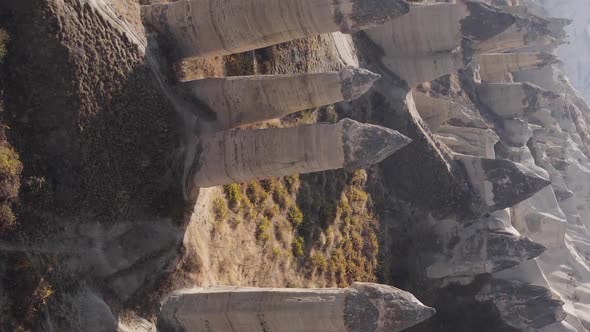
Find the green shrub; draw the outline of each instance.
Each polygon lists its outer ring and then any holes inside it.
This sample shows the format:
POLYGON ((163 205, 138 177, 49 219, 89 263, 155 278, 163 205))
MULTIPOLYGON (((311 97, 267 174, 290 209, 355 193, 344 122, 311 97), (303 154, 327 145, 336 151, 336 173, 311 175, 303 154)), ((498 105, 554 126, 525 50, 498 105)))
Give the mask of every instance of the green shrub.
POLYGON ((299 175, 293 175, 291 176, 285 176, 284 179, 289 193, 294 194, 299 188, 300 184, 300 180, 299 175))
POLYGON ((217 197, 213 202, 213 210, 215 218, 215 220, 219 222, 223 221, 227 218, 228 214, 228 208, 226 203, 224 199, 217 197))
POLYGON ((22 165, 18 155, 12 148, 4 146, 0 146, 0 178, 8 178, 19 177, 22 169, 22 165))
POLYGON ((291 205, 288 210, 287 218, 291 223, 294 228, 298 228, 303 224, 304 218, 303 214, 299 207, 295 205, 291 205))
POLYGON ((278 204, 281 209, 285 209, 290 202, 291 200, 290 196, 287 190, 283 184, 279 182, 275 187, 273 193, 273 200, 278 204))
POLYGON ((253 181, 248 184, 246 191, 246 194, 251 203, 252 203, 257 206, 261 206, 268 197, 270 193, 266 192, 259 182, 255 181, 253 181))
POLYGON ((263 216, 260 222, 257 227, 257 231, 256 236, 258 240, 266 242, 266 241, 270 240, 271 234, 270 229, 272 225, 270 220, 267 218, 263 216))
POLYGON ((230 208, 236 213, 239 209, 241 205, 244 198, 243 196, 241 184, 233 183, 233 184, 225 185, 224 188, 225 195, 229 204, 230 208))
POLYGON ((265 180, 260 180, 260 182, 259 182, 261 186, 264 190, 265 192, 269 193, 273 192, 273 190, 275 186, 276 179, 263 179, 265 180))
POLYGON ((328 270, 328 262, 324 255, 320 253, 314 253, 311 258, 311 262, 314 267, 323 272, 328 270))
POLYGON ((292 245, 292 251, 294 256, 297 257, 303 257, 305 253, 304 254, 305 239, 302 237, 296 237, 293 242, 292 245))

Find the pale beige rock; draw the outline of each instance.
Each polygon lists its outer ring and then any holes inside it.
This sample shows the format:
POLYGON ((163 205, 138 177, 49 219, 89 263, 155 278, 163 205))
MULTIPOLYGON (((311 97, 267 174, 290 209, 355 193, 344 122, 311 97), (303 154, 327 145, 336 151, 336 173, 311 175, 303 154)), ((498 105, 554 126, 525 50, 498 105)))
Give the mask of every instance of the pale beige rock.
POLYGON ((422 119, 426 122, 433 133, 437 132, 442 124, 447 123, 454 125, 485 129, 490 128, 481 118, 478 114, 464 106, 442 97, 433 97, 414 90, 412 94, 415 102, 416 108, 422 119))
POLYGON ((449 126, 445 125, 440 127, 438 133, 434 136, 444 143, 455 152, 470 155, 494 159, 495 157, 494 145, 499 141, 499 138, 493 130, 476 128, 449 126))
POLYGON ((336 2, 325 0, 303 0, 299 1, 281 0, 266 1, 262 0, 247 1, 239 0, 216 1, 202 0, 183 0, 172 3, 158 4, 143 7, 144 20, 157 31, 175 39, 184 57, 226 55, 256 49, 317 34, 340 31, 347 34, 378 25, 408 12, 409 4, 402 0, 383 1, 379 0, 351 0, 336 2))
POLYGON ((565 104, 562 96, 545 90, 537 86, 526 83, 482 83, 477 85, 477 92, 479 100, 484 104, 495 114, 505 119, 512 119, 534 113, 544 108, 556 109, 563 108, 565 104))
MULTIPOLYGON (((532 31, 530 27, 520 25, 515 23, 502 32, 488 39, 477 42, 473 45, 473 49, 478 53, 500 53, 525 49, 523 48, 534 46, 541 49, 550 48, 551 45, 558 45, 559 43, 556 39, 548 35, 538 35, 538 32, 532 31), (529 36, 533 36, 536 38, 529 38, 529 36)), ((529 47, 528 51, 532 51, 533 49, 529 47)))
POLYGON ((338 72, 315 73, 278 75, 239 76, 199 80, 186 83, 193 95, 208 105, 210 109, 216 113, 218 123, 224 129, 234 128, 243 125, 282 117, 291 113, 344 101, 349 101, 357 98, 367 91, 380 76, 363 69, 347 67, 338 72))
POLYGON ((485 54, 476 54, 474 61, 480 66, 479 73, 483 82, 501 82, 507 73, 543 67, 556 61, 555 56, 547 53, 487 53, 485 54))
POLYGON ((380 26, 365 31, 369 38, 381 48, 385 54, 382 61, 385 66, 406 81, 411 88, 419 83, 432 80, 457 70, 463 67, 461 53, 457 51, 461 44, 462 37, 460 21, 468 15, 467 7, 463 4, 438 3, 440 4, 412 7, 410 13, 380 26))
POLYGON ((508 208, 529 198, 543 188, 551 184, 547 179, 521 164, 502 159, 490 159, 454 153, 454 158, 464 166, 468 178, 474 190, 488 207, 490 211, 494 211, 508 208))
POLYGON ((401 331, 432 316, 436 310, 425 306, 411 294, 391 286, 366 283, 354 283, 350 288, 342 289, 331 288, 325 289, 296 289, 233 287, 197 288, 177 291, 170 296, 164 304, 158 320, 158 329, 169 331, 199 331, 222 332, 229 331, 252 332, 266 331, 281 332, 323 332, 327 331, 352 332, 372 332, 401 331))
POLYGON ((354 169, 361 168, 380 161, 399 149, 408 144, 411 140, 394 130, 369 124, 362 124, 352 120, 345 119, 335 124, 321 123, 290 128, 277 128, 257 130, 231 130, 202 137, 195 162, 193 166, 194 186, 207 187, 232 183, 341 168, 354 169))

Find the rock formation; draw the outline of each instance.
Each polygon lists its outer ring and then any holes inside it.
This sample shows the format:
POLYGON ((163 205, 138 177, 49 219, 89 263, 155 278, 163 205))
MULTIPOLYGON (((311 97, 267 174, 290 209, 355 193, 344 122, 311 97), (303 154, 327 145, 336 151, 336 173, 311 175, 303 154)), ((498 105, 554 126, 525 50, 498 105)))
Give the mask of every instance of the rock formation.
POLYGON ((362 1, 358 0, 350 0, 336 3, 325 0, 292 1, 281 0, 271 5, 264 1, 246 2, 239 0, 222 1, 187 0, 169 3, 161 3, 143 7, 143 16, 145 21, 160 33, 175 40, 183 56, 209 56, 224 55, 252 50, 288 41, 318 34, 338 31, 350 33, 376 26, 407 13, 410 8, 408 3, 402 0, 383 1, 379 0, 362 1))
POLYGON ((467 174, 474 189, 483 200, 486 206, 492 211, 499 210, 510 207, 530 197, 546 186, 550 185, 550 181, 540 176, 521 164, 501 159, 490 159, 465 155, 455 154, 455 158, 465 167, 467 174))
POLYGON ((464 4, 448 4, 431 5, 414 7, 408 14, 365 32, 372 41, 381 48, 383 55, 381 61, 386 68, 406 81, 410 87, 423 82, 429 81, 457 70, 463 67, 462 55, 458 48, 460 47, 462 38, 460 21, 469 14, 464 4))
POLYGON ((452 221, 442 221, 436 227, 442 240, 439 251, 433 254, 432 259, 435 263, 426 268, 426 275, 430 278, 448 278, 452 280, 471 281, 478 275, 501 271, 520 264, 524 261, 532 259, 544 253, 544 247, 528 239, 506 230, 504 224, 497 216, 490 217, 466 222, 465 224, 456 224, 452 221))
POLYGON ((222 332, 230 330, 242 331, 313 332, 333 331, 370 332, 401 331, 432 316, 436 310, 423 305, 411 294, 390 286, 368 283, 355 283, 348 289, 296 289, 229 287, 187 289, 176 292, 170 296, 164 304, 158 320, 158 326, 163 331, 196 330, 205 330, 213 332, 222 332))
POLYGON ((510 281, 499 279, 491 279, 480 291, 476 296, 476 299, 481 302, 492 302, 499 311, 504 320, 511 326, 521 331, 528 331, 537 330, 563 320, 566 315, 562 309, 563 302, 556 298, 549 289, 516 281, 510 281))
POLYGON ((484 54, 479 54, 475 56, 475 61, 479 66, 479 73, 483 82, 500 82, 504 81, 507 74, 519 71, 537 68, 541 68, 556 61, 555 56, 547 53, 488 53, 484 54))
POLYGON ((242 76, 222 78, 215 78, 193 81, 186 84, 197 98, 205 103, 215 112, 218 122, 223 129, 234 128, 243 125, 282 117, 295 112, 336 103, 344 100, 348 101, 358 98, 370 88, 372 84, 380 76, 363 69, 347 67, 339 72, 314 73, 285 75, 270 75, 242 76))
POLYGON ((495 114, 500 117, 510 119, 534 113, 545 108, 558 110, 557 108, 562 107, 564 102, 560 95, 542 89, 537 86, 527 83, 483 83, 477 85, 477 91, 479 99, 495 114))
POLYGON ((209 136, 202 137, 198 151, 198 155, 193 167, 194 185, 198 187, 206 187, 253 180, 342 168, 357 169, 379 162, 412 141, 394 130, 369 124, 363 124, 345 118, 336 124, 321 123, 288 128, 253 130, 233 130, 222 132, 209 136))

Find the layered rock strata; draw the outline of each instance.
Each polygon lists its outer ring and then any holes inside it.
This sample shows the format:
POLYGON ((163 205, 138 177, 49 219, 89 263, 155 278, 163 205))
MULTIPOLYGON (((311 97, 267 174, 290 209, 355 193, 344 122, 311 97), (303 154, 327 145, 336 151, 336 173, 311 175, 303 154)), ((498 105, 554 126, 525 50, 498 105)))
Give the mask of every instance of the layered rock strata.
POLYGON ((290 128, 277 128, 257 130, 232 130, 202 137, 193 166, 193 182, 195 186, 206 187, 303 173, 307 173, 339 168, 354 169, 362 168, 381 161, 396 151, 409 144, 411 140, 395 130, 370 124, 363 124, 349 119, 345 119, 335 124, 321 123, 290 128))
POLYGON ((488 53, 476 55, 474 60, 479 67, 479 72, 482 82, 501 82, 506 80, 506 76, 514 72, 531 69, 541 68, 556 61, 556 57, 548 53, 488 53))
POLYGON ((143 19, 157 31, 175 40, 183 56, 197 56, 201 57, 223 55, 242 52, 318 34, 339 31, 345 33, 351 33, 379 25, 407 13, 410 8, 408 3, 402 0, 383 1, 379 0, 350 0, 339 2, 333 2, 325 0, 315 0, 297 1, 281 0, 270 3, 266 1, 245 2, 241 0, 218 1, 192 0, 184 0, 170 3, 161 3, 143 7, 143 19))
POLYGON ((372 332, 401 331, 432 316, 436 310, 423 305, 411 294, 394 287, 369 283, 354 283, 351 287, 344 289, 296 289, 230 287, 186 289, 173 293, 164 304, 158 320, 159 328, 163 331, 176 331, 181 330, 223 332, 230 330, 249 332, 259 331, 320 332, 329 331, 372 332))
POLYGON ((331 104, 342 101, 349 101, 357 98, 367 91, 380 76, 363 69, 348 67, 338 72, 310 73, 286 75, 264 75, 215 78, 194 81, 184 84, 189 87, 193 95, 206 104, 217 115, 217 121, 223 129, 227 129, 281 117, 295 112, 331 104))

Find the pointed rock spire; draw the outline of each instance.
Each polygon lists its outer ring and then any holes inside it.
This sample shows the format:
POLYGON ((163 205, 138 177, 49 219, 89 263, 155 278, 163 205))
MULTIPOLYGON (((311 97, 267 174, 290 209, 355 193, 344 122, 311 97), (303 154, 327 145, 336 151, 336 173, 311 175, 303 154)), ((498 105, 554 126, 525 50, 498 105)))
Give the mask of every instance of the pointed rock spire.
POLYGON ((342 289, 332 288, 320 289, 225 287, 185 289, 173 293, 165 302, 158 318, 158 328, 165 331, 188 330, 206 330, 212 332, 224 332, 232 329, 238 331, 311 332, 337 331, 350 332, 394 332, 401 331, 431 317, 436 311, 432 308, 426 307, 411 294, 391 286, 368 283, 355 283, 350 288, 342 289))
POLYGON ((364 69, 347 67, 339 71, 284 75, 237 76, 230 77, 205 79, 185 83, 194 96, 209 106, 216 114, 218 122, 223 130, 240 126, 282 117, 295 112, 331 104, 345 100, 349 101, 357 98, 370 89, 372 85, 380 76, 364 69))
POLYGON ((510 119, 524 116, 535 112, 545 107, 558 107, 563 103, 563 97, 550 91, 545 90, 535 85, 527 83, 484 83, 476 85, 478 99, 489 108, 491 112, 505 119, 510 119))
POLYGON ((480 302, 492 302, 498 310, 503 320, 509 325, 519 330, 526 331, 539 331, 543 328, 565 319, 566 315, 563 308, 563 302, 552 294, 551 290, 541 286, 532 285, 513 280, 495 279, 489 281, 476 295, 476 300, 480 302))
POLYGON ((444 222, 434 227, 439 236, 440 243, 438 249, 428 261, 435 262, 426 268, 428 278, 450 278, 454 279, 463 278, 470 281, 478 275, 499 272, 539 256, 545 251, 545 247, 506 228, 504 221, 494 214, 488 217, 459 224, 454 222, 448 224, 444 222))
POLYGON ((207 187, 245 181, 342 168, 353 169, 379 162, 394 152, 408 144, 412 141, 394 130, 374 125, 364 124, 345 118, 336 124, 320 123, 289 128, 277 128, 257 130, 231 130, 202 137, 192 169, 193 184, 199 187, 207 187))
POLYGON ((469 14, 464 4, 439 3, 430 5, 417 6, 413 7, 408 14, 377 27, 364 31, 367 35, 383 52, 382 63, 391 71, 404 80, 412 87, 420 83, 432 80, 458 70, 464 66, 461 52, 457 51, 461 44, 462 37, 460 32, 461 28, 460 21, 469 14))
POLYGON ((350 292, 347 298, 345 312, 345 320, 348 331, 402 331, 418 323, 426 320, 435 315, 436 309, 424 305, 412 294, 393 287, 379 284, 360 282, 356 282, 349 289, 357 291, 355 292, 350 292), (373 322, 369 320, 372 315, 367 315, 368 302, 372 304, 378 314, 378 320, 373 322))
POLYGON ((475 56, 475 61, 480 67, 479 71, 482 81, 487 82, 501 82, 507 73, 517 72, 518 71, 539 68, 555 63, 557 61, 557 57, 551 54, 543 52, 539 52, 537 53, 493 53, 479 54, 475 56))
POLYGON ((392 129, 375 125, 361 123, 348 119, 344 119, 338 123, 341 127, 343 151, 344 151, 344 163, 343 167, 350 170, 364 168, 380 162, 401 148, 411 143, 411 139, 392 129))
POLYGON ((224 55, 252 50, 313 35, 338 31, 349 33, 376 26, 407 13, 411 8, 405 0, 346 0, 342 1, 320 0, 306 0, 302 1, 278 0, 270 4, 262 0, 247 1, 241 0, 187 0, 168 3, 153 4, 142 8, 142 13, 145 21, 158 32, 176 40, 183 56, 211 56, 224 55))
POLYGON ((480 196, 484 204, 488 206, 489 211, 494 211, 499 210, 513 206, 530 197, 542 189, 550 184, 550 181, 541 177, 521 164, 502 159, 489 159, 458 154, 453 156, 465 167, 468 177, 473 188, 480 196))

